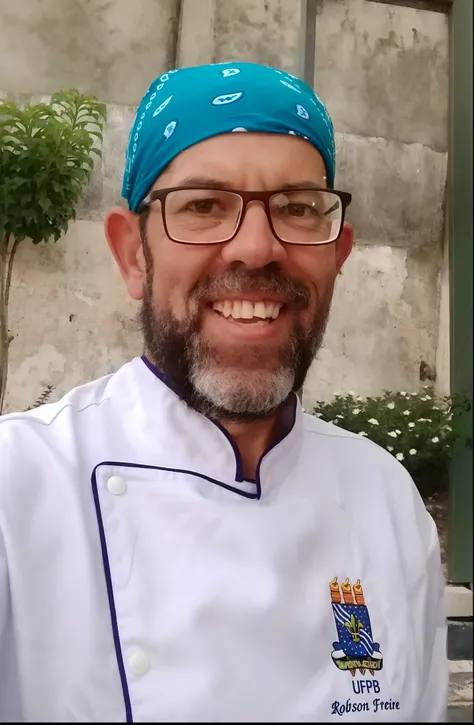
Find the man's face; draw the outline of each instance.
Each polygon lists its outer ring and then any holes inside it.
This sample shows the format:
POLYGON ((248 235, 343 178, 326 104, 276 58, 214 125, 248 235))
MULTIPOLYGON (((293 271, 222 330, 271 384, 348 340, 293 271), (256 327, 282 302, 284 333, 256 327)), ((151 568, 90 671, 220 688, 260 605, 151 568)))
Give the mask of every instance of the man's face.
MULTIPOLYGON (((350 251, 352 240, 351 230, 347 226, 337 243, 318 246, 289 245, 279 242, 272 233, 263 205, 259 202, 249 203, 241 228, 235 238, 226 243, 190 245, 172 242, 165 233, 159 201, 154 201, 146 218, 141 219, 145 272, 141 290, 138 278, 129 288, 131 295, 142 300, 141 316, 147 353, 185 401, 208 416, 223 419, 243 420, 267 416, 287 398, 290 392, 300 388, 323 337, 332 297, 335 278, 350 251)), ((291 184, 305 186, 311 183, 325 186, 325 169, 321 156, 309 143, 291 135, 236 133, 211 138, 181 153, 154 184, 153 190, 190 184, 190 179, 209 180, 209 187, 253 191, 276 190, 291 184)))

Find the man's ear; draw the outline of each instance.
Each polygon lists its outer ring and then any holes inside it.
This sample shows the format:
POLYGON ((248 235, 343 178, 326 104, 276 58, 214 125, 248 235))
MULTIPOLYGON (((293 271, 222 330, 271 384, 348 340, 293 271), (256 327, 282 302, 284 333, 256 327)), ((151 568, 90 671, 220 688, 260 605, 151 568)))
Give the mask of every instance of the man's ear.
POLYGON ((342 273, 342 268, 353 248, 354 236, 354 230, 351 224, 345 222, 340 236, 336 243, 336 266, 338 274, 342 273))
POLYGON ((135 300, 142 300, 146 276, 146 269, 138 215, 120 207, 115 207, 107 213, 104 226, 106 239, 123 278, 126 284, 129 295, 135 300))

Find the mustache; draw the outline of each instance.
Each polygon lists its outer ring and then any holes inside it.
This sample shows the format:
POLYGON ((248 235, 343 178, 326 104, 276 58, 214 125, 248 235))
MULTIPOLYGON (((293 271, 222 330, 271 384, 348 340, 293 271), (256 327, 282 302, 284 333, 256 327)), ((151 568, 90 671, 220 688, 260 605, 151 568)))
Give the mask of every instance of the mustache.
POLYGON ((302 282, 290 276, 282 274, 277 263, 270 263, 265 267, 251 271, 238 263, 230 266, 223 274, 216 277, 204 277, 195 285, 191 293, 192 300, 197 303, 217 297, 221 297, 228 293, 232 294, 258 291, 276 296, 294 308, 300 310, 307 308, 309 303, 309 290, 302 282))

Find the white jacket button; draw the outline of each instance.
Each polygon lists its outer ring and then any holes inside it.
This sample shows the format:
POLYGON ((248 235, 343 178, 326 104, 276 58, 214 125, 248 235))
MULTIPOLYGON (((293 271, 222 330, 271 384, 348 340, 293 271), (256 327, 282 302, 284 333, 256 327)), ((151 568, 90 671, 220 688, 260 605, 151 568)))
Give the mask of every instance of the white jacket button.
POLYGON ((107 482, 107 488, 110 493, 114 495, 121 495, 125 493, 127 486, 125 479, 123 477, 114 475, 110 477, 107 482))
POLYGON ((129 667, 132 673, 137 676, 141 676, 145 674, 149 671, 151 663, 150 658, 147 653, 142 650, 137 650, 129 657, 129 667))

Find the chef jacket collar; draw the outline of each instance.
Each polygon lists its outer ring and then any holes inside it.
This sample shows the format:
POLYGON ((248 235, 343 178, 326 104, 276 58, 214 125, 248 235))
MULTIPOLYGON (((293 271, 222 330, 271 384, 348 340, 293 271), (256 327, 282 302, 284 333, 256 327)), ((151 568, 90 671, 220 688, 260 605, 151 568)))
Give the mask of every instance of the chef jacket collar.
POLYGON ((302 408, 296 395, 292 394, 288 402, 288 422, 286 434, 274 440, 261 457, 257 466, 256 479, 244 478, 240 453, 233 439, 222 425, 189 408, 166 381, 163 374, 143 355, 132 362, 137 385, 135 392, 141 402, 140 408, 142 413, 140 428, 146 427, 141 442, 154 460, 163 464, 163 453, 165 457, 164 464, 176 470, 191 470, 196 474, 215 480, 225 487, 250 498, 258 499, 268 490, 280 485, 295 468, 302 442, 302 408))

